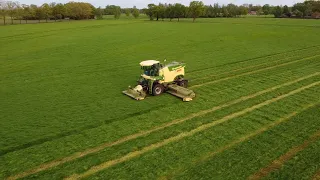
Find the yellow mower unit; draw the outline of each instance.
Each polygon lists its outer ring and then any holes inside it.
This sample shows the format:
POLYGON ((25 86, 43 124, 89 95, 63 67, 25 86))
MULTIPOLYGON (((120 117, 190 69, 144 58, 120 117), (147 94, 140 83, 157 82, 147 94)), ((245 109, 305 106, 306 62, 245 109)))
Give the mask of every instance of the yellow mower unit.
POLYGON ((141 69, 143 72, 138 80, 138 85, 132 89, 129 85, 129 89, 122 92, 132 98, 138 100, 143 100, 149 94, 156 96, 160 95, 164 92, 167 92, 175 96, 183 99, 183 101, 191 101, 195 97, 195 93, 191 90, 187 88, 188 84, 188 80, 184 79, 185 71, 185 64, 178 62, 173 62, 166 65, 162 64, 158 61, 154 60, 147 60, 140 63, 141 69))

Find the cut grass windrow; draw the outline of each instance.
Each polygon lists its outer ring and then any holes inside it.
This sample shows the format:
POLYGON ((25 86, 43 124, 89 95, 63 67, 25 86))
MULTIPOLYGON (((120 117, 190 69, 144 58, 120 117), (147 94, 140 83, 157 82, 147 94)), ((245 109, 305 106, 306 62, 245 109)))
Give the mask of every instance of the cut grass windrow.
POLYGON ((257 64, 243 67, 238 68, 229 70, 228 71, 216 74, 213 74, 207 75, 203 77, 196 77, 191 79, 190 82, 198 81, 199 80, 203 80, 211 77, 215 77, 223 75, 225 75, 229 74, 233 72, 236 72, 249 69, 253 68, 257 68, 261 66, 268 65, 272 65, 270 64, 281 62, 285 60, 287 60, 293 57, 291 56, 289 57, 287 57, 272 61, 271 62, 269 61, 257 64))
MULTIPOLYGON (((207 75, 204 77, 193 78, 191 81, 191 82, 200 80, 204 80, 209 78, 223 75, 226 75, 232 72, 235 72, 248 69, 252 68, 256 68, 261 66, 270 64, 270 62, 265 62, 267 63, 263 63, 256 65, 249 66, 236 69, 235 69, 222 73, 210 75, 207 75)), ((277 61, 272 61, 272 63, 275 63, 280 62, 286 59, 289 59, 287 58, 282 58, 284 59, 275 60, 277 61)))
POLYGON ((283 164, 292 158, 298 153, 306 148, 311 144, 320 138, 320 130, 318 130, 318 131, 311 136, 311 137, 306 140, 301 144, 297 146, 296 146, 291 149, 267 166, 261 169, 260 170, 249 177, 250 180, 257 180, 267 176, 268 174, 281 168, 283 164))
POLYGON ((25 177, 54 167, 58 166, 67 162, 73 161, 82 157, 86 156, 90 154, 96 153, 106 148, 124 143, 125 142, 136 139, 138 138, 174 125, 179 124, 186 121, 196 117, 202 116, 215 111, 228 107, 246 100, 248 100, 269 92, 273 91, 277 89, 297 83, 306 79, 314 77, 320 74, 320 72, 317 72, 310 75, 305 76, 279 85, 274 86, 264 90, 245 96, 239 98, 228 102, 224 104, 205 110, 195 113, 194 113, 182 118, 176 119, 168 123, 163 124, 154 128, 124 137, 118 140, 113 142, 109 142, 96 147, 85 150, 86 151, 76 153, 70 156, 60 159, 55 160, 41 165, 33 169, 28 170, 19 174, 10 177, 7 179, 16 179, 25 177))
MULTIPOLYGON (((205 155, 199 158, 192 162, 191 166, 194 166, 215 156, 216 155, 221 153, 235 146, 252 138, 253 137, 263 133, 264 132, 280 124, 289 120, 298 114, 299 114, 308 109, 317 105, 319 103, 313 103, 315 104, 310 104, 302 108, 301 110, 293 112, 271 123, 266 125, 255 131, 245 135, 221 147, 216 150, 205 155)), ((184 171, 188 167, 183 167, 173 171, 164 177, 159 178, 162 179, 169 179, 174 176, 174 175, 184 171)))
POLYGON ((181 133, 176 136, 171 137, 160 142, 147 146, 142 149, 137 151, 131 152, 117 159, 111 160, 90 168, 89 170, 81 174, 75 174, 65 179, 79 179, 87 177, 92 175, 98 172, 115 165, 129 160, 133 158, 137 157, 143 154, 161 147, 166 145, 170 143, 176 142, 186 137, 188 137, 192 136, 197 133, 198 133, 225 122, 253 111, 264 106, 268 105, 272 103, 280 100, 297 93, 302 92, 302 91, 318 85, 320 84, 320 80, 311 84, 301 87, 290 92, 263 102, 242 110, 235 113, 230 114, 220 119, 200 126, 190 131, 181 133))
POLYGON ((212 81, 207 82, 191 86, 189 87, 191 88, 195 88, 210 84, 211 84, 234 78, 239 77, 246 75, 248 75, 263 71, 272 69, 283 66, 291 64, 302 61, 310 59, 317 57, 319 57, 320 55, 316 55, 314 56, 313 56, 297 60, 281 64, 264 68, 253 71, 247 72, 241 74, 233 75, 235 76, 230 76, 223 78, 212 81))
POLYGON ((227 66, 231 64, 233 64, 237 65, 246 63, 254 60, 266 58, 271 57, 282 55, 290 53, 301 52, 299 51, 309 50, 311 48, 316 48, 320 47, 320 45, 316 45, 307 47, 304 48, 296 49, 288 51, 277 53, 267 55, 258 57, 252 58, 245 60, 233 63, 224 64, 219 66, 213 67, 209 67, 204 69, 200 69, 191 71, 189 71, 189 74, 198 73, 200 71, 208 70, 221 67, 222 66, 227 66))

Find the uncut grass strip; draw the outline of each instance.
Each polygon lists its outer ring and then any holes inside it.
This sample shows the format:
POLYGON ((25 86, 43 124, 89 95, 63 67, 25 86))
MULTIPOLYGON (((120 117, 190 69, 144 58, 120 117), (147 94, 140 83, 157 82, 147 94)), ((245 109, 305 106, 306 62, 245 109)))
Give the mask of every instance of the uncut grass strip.
POLYGON ((198 73, 196 72, 207 70, 221 67, 226 66, 233 65, 231 64, 236 64, 238 67, 238 64, 241 64, 252 61, 259 59, 262 59, 267 57, 271 57, 284 54, 284 55, 289 53, 302 51, 305 50, 309 50, 311 48, 316 48, 320 47, 320 45, 316 45, 307 47, 303 48, 297 49, 289 51, 288 51, 277 53, 272 54, 258 57, 248 59, 241 61, 229 63, 218 66, 213 67, 209 67, 205 69, 201 69, 197 70, 189 71, 189 74, 198 73))
MULTIPOLYGON (((205 155, 193 161, 191 165, 188 167, 193 166, 195 166, 200 163, 206 161, 211 158, 218 154, 223 152, 233 147, 250 139, 253 137, 263 133, 268 130, 280 124, 289 120, 293 117, 299 114, 308 109, 317 105, 317 103, 313 104, 310 104, 298 111, 295 111, 280 118, 268 124, 263 126, 257 130, 248 134, 244 135, 237 139, 221 147, 216 150, 205 155)), ((175 175, 176 174, 180 173, 187 169, 186 167, 182 167, 172 171, 167 175, 158 179, 167 179, 175 175)))
POLYGON ((195 88, 210 84, 211 84, 234 78, 243 76, 252 74, 263 71, 273 69, 275 68, 284 66, 289 65, 294 63, 299 62, 310 59, 317 57, 319 57, 320 55, 317 55, 313 56, 305 58, 298 60, 285 63, 277 65, 264 68, 248 72, 247 72, 240 74, 231 76, 216 80, 196 85, 190 86, 190 88, 195 88))
POLYGON ((320 169, 313 175, 312 180, 320 180, 320 169))
POLYGON ((205 115, 212 112, 219 110, 223 108, 228 107, 246 100, 254 98, 261 95, 278 89, 283 87, 288 86, 313 77, 320 75, 320 72, 317 72, 312 74, 278 85, 274 86, 264 90, 245 96, 239 98, 223 104, 219 106, 216 106, 210 109, 191 114, 185 117, 174 120, 168 123, 163 124, 154 128, 124 137, 118 140, 113 142, 109 142, 93 148, 88 149, 82 152, 76 153, 70 156, 64 158, 51 161, 52 162, 45 163, 33 169, 31 169, 11 177, 13 179, 21 178, 26 176, 40 172, 57 166, 77 159, 100 151, 108 147, 114 146, 137 138, 143 136, 147 135, 153 132, 158 131, 167 127, 184 122, 193 118, 205 115))
POLYGON ((292 148, 284 154, 267 166, 261 169, 257 172, 250 176, 248 179, 253 180, 257 180, 265 177, 270 173, 279 169, 283 166, 283 164, 292 158, 298 153, 306 148, 311 144, 316 141, 320 138, 320 130, 318 130, 318 131, 311 136, 311 137, 306 140, 301 144, 292 148))
POLYGON ((186 137, 192 136, 197 133, 201 132, 207 129, 217 125, 228 121, 232 119, 243 115, 262 107, 285 98, 303 91, 312 87, 316 86, 320 84, 320 81, 312 83, 306 86, 301 87, 290 92, 277 97, 272 99, 270 99, 261 103, 237 112, 232 114, 230 114, 218 120, 205 124, 194 129, 188 132, 184 132, 176 136, 169 138, 165 140, 151 145, 144 148, 140 150, 129 153, 117 159, 111 160, 90 168, 89 170, 81 174, 75 174, 71 176, 66 178, 67 179, 78 179, 87 177, 92 175, 98 172, 115 165, 129 160, 136 157, 140 156, 145 153, 150 151, 153 150, 157 149, 170 143, 176 142, 186 137))

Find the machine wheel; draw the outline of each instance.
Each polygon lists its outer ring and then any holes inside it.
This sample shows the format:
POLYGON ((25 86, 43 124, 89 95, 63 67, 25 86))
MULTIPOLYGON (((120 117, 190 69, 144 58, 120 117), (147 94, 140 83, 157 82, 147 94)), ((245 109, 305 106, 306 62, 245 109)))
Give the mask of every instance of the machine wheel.
POLYGON ((157 96, 163 93, 164 92, 164 88, 163 85, 159 84, 157 84, 153 86, 153 91, 152 91, 154 96, 157 96))
POLYGON ((186 88, 188 87, 188 81, 186 80, 182 80, 178 82, 178 85, 186 88))

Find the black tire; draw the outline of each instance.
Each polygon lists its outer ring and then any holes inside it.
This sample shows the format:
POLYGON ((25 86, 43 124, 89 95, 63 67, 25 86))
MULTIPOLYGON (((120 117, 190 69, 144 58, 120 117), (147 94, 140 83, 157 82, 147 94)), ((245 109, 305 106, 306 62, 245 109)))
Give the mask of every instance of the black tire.
POLYGON ((187 88, 188 86, 188 81, 186 80, 182 80, 178 82, 178 84, 179 86, 187 88))
POLYGON ((164 88, 163 85, 159 84, 155 84, 153 87, 153 91, 152 91, 154 96, 157 96, 163 93, 164 92, 164 88))

